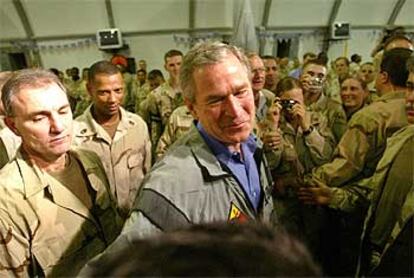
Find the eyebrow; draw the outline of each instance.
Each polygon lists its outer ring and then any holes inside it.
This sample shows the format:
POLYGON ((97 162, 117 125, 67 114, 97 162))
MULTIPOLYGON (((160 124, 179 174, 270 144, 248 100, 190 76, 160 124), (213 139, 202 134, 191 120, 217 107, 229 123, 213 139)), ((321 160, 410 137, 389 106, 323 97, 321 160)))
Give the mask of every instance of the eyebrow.
MULTIPOLYGON (((41 110, 39 111, 35 111, 29 114, 28 113, 28 117, 32 117, 38 115, 49 115, 50 113, 50 111, 48 110, 41 110)), ((67 108, 70 108, 70 106, 71 105, 67 104, 65 105, 64 105, 58 108, 57 111, 60 111, 67 108)))

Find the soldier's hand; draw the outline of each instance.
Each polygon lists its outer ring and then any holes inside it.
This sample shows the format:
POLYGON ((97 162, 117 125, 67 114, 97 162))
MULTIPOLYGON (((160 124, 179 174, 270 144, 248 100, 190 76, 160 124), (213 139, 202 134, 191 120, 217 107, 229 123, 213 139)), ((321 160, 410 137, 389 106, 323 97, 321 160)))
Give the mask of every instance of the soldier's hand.
POLYGON ((263 136, 263 138, 262 139, 265 146, 272 150, 275 150, 279 148, 282 142, 282 139, 280 133, 276 130, 274 131, 266 132, 263 136))
POLYGON ((332 189, 327 186, 320 183, 318 185, 310 187, 302 187, 298 190, 297 194, 299 199, 306 204, 311 205, 329 205, 332 199, 332 189))
POLYGON ((296 117, 298 121, 300 126, 301 126, 302 130, 308 130, 310 127, 310 119, 306 114, 306 110, 305 106, 299 103, 296 103, 292 108, 291 112, 294 117, 296 117))

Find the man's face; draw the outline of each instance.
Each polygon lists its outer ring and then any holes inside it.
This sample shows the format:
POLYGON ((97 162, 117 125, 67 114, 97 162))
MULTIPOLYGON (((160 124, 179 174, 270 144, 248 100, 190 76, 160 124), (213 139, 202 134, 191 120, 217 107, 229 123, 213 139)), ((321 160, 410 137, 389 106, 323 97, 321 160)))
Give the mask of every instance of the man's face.
MULTIPOLYGON (((294 100, 301 105, 304 105, 304 101, 303 92, 301 88, 294 88, 292 89, 284 92, 280 95, 280 99, 283 100, 294 100)), ((291 112, 291 110, 282 109, 282 111, 288 120, 289 121, 293 120, 293 116, 291 112)))
POLYGON ((369 64, 365 64, 361 66, 359 73, 360 78, 366 83, 368 84, 374 81, 375 77, 375 70, 373 65, 369 64))
POLYGON ((266 87, 271 87, 278 83, 279 75, 279 69, 275 59, 265 59, 263 60, 266 71, 265 80, 266 87))
POLYGON ((359 81, 355 79, 351 78, 349 78, 344 81, 341 86, 340 90, 340 94, 342 101, 343 104, 346 108, 351 110, 360 108, 364 103, 366 96, 367 98, 367 93, 362 87, 359 81))
POLYGON ((303 86, 304 90, 305 91, 311 93, 317 94, 322 93, 323 87, 323 85, 326 79, 326 67, 316 64, 308 64, 303 70, 300 80, 303 86))
POLYGON ((88 85, 88 90, 95 109, 95 113, 104 117, 111 117, 119 113, 119 109, 122 103, 123 98, 124 94, 124 84, 123 79, 121 73, 111 75, 103 74, 99 74, 95 76, 93 80, 88 85))
POLYGON ((182 61, 182 56, 174 56, 170 57, 167 57, 165 63, 165 68, 168 72, 171 78, 172 77, 174 79, 178 79, 181 65, 182 61))
POLYGON ((160 86, 163 82, 162 78, 158 76, 154 78, 148 80, 149 82, 150 89, 151 91, 155 89, 160 86))
POLYGON ((139 69, 143 69, 146 70, 147 65, 145 61, 144 60, 140 60, 138 64, 139 69))
POLYGON ((138 71, 137 74, 137 79, 140 83, 144 83, 146 80, 146 76, 144 72, 140 71, 138 71))
POLYGON ((252 130, 255 112, 254 100, 250 81, 246 69, 235 56, 229 55, 220 64, 209 65, 196 69, 193 75, 195 86, 195 100, 193 104, 186 99, 186 104, 194 117, 199 120, 206 131, 209 135, 229 146, 235 146, 247 139, 252 130))
POLYGON ((50 84, 45 87, 36 89, 26 88, 17 93, 12 99, 12 108, 14 116, 6 118, 6 122, 10 129, 15 133, 22 138, 22 145, 29 157, 49 162, 52 162, 63 156, 70 148, 72 137, 72 114, 66 93, 56 84, 50 84))
POLYGON ((261 58, 257 56, 251 56, 253 57, 249 58, 249 62, 251 67, 252 77, 252 87, 254 94, 258 93, 261 89, 262 90, 265 84, 265 68, 263 62, 261 58))
POLYGON ((349 67, 344 59, 340 59, 335 62, 335 68, 336 72, 339 77, 343 77, 347 75, 349 71, 349 67))
POLYGON ((408 121, 410 124, 414 124, 414 73, 410 71, 409 76, 407 82, 406 101, 406 110, 408 121))

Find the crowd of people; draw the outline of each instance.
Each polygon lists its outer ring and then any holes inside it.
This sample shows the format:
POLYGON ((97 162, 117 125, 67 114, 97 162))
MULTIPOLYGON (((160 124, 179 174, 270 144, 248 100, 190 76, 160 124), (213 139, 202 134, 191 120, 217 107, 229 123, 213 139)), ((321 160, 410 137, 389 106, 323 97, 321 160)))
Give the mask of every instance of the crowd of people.
POLYGON ((413 276, 414 156, 414 56, 412 41, 399 31, 388 37, 376 51, 372 61, 361 62, 361 56, 339 57, 329 63, 325 53, 305 53, 301 64, 292 67, 287 58, 266 57, 222 42, 202 42, 185 53, 172 49, 163 56, 167 78, 157 68, 148 72, 145 60, 139 60, 137 73, 129 74, 125 58, 115 57, 110 61, 98 61, 86 69, 69 68, 65 74, 56 69, 30 69, 0 73, 2 127, 0 138, 0 274, 6 276, 76 276, 94 277, 119 275, 172 276, 413 276))

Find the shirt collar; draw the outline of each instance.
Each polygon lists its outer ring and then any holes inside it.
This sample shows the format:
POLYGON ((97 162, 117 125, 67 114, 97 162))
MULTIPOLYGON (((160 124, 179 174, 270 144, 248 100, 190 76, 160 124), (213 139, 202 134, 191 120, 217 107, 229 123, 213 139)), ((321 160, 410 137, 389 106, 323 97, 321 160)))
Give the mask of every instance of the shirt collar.
MULTIPOLYGON (((212 151, 215 156, 221 161, 226 164, 235 154, 229 151, 228 147, 227 147, 221 142, 208 134, 199 121, 196 126, 208 146, 212 151)), ((257 146, 256 141, 254 135, 250 134, 248 138, 243 142, 241 142, 241 148, 245 156, 249 152, 253 154, 256 150, 257 146)))

